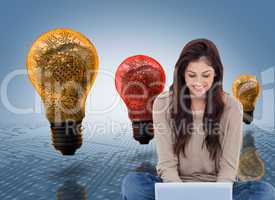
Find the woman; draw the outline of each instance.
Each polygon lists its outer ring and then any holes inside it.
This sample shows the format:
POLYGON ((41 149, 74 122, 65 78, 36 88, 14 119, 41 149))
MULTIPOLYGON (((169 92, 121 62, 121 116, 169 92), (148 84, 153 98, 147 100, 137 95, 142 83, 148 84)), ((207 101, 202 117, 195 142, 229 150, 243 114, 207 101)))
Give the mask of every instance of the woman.
POLYGON ((237 172, 240 153, 242 142, 242 131, 243 109, 238 100, 223 91, 223 66, 216 46, 210 41, 206 39, 198 39, 190 42, 184 47, 175 67, 173 83, 168 91, 162 92, 155 100, 153 106, 153 120, 156 146, 158 157, 157 172, 158 176, 144 172, 133 172, 126 176, 122 185, 122 195, 124 200, 155 200, 154 188, 154 184, 158 182, 183 182, 187 181, 198 182, 208 181, 215 182, 233 182, 233 200, 275 200, 275 189, 269 183, 261 181, 251 181, 241 182, 237 181, 237 172))

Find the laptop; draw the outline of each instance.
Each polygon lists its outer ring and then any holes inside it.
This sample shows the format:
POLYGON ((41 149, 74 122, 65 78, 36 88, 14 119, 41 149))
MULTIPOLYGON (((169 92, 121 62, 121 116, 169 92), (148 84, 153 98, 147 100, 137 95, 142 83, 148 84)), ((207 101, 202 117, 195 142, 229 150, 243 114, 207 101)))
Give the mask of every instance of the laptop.
POLYGON ((155 199, 158 200, 232 200, 232 193, 233 183, 227 182, 184 182, 182 183, 156 183, 155 186, 155 199))

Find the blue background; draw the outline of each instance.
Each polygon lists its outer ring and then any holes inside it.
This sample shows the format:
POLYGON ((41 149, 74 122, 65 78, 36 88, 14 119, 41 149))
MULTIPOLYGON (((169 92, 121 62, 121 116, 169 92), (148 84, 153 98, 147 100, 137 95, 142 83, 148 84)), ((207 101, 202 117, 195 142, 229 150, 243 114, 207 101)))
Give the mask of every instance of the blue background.
MULTIPOLYGON (((97 121, 101 121, 108 117, 122 121, 128 122, 127 110, 115 91, 113 75, 118 65, 127 57, 138 54, 146 54, 158 60, 164 68, 167 76, 166 89, 171 83, 174 66, 182 48, 188 41, 198 38, 207 38, 215 42, 220 52, 225 69, 224 78, 224 89, 231 94, 231 85, 237 75, 247 73, 256 75, 263 85, 263 89, 274 89, 274 65, 275 39, 274 35, 275 25, 274 1, 195 1, 120 1, 74 1, 70 0, 64 1, 18 1, 1 1, 0 14, 1 32, 0 58, 1 62, 0 73, 0 82, 3 86, 3 81, 7 75, 15 70, 25 69, 25 59, 33 41, 42 33, 54 28, 63 27, 71 28, 83 33, 95 44, 98 52, 101 70, 105 72, 99 74, 87 101, 87 118, 97 121), (269 79, 268 84, 263 84, 261 79, 269 79), (104 93, 100 92, 104 89, 104 93)), ((34 121, 47 122, 44 116, 42 104, 39 107, 39 98, 35 99, 35 92, 26 75, 20 75, 12 79, 8 85, 7 99, 12 106, 22 109, 33 109, 26 114, 15 113, 4 104, 1 98, 0 111, 6 117, 0 119, 4 123, 28 123, 34 121)), ((264 111, 262 95, 258 101, 255 115, 258 120, 270 125, 274 124, 274 112, 264 111)), ((272 96, 265 98, 265 105, 274 105, 274 100, 272 96)))

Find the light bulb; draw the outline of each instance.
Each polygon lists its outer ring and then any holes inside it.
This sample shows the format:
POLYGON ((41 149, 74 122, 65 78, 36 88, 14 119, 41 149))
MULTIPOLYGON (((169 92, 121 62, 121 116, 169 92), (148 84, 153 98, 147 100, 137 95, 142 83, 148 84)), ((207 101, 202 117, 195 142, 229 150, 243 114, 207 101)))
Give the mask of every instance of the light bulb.
POLYGON ((265 172, 265 166, 264 162, 261 158, 257 152, 255 145, 254 136, 253 138, 252 133, 248 132, 245 136, 243 140, 243 145, 239 163, 238 173, 238 177, 239 177, 241 181, 255 180, 259 180, 264 176, 265 172))
POLYGON ((253 114, 255 107, 256 101, 260 91, 260 87, 259 83, 256 78, 256 76, 250 75, 241 75, 236 78, 233 83, 232 87, 233 95, 240 101, 243 106, 244 113, 243 117, 243 121, 247 124, 250 124, 253 120, 253 114))
POLYGON ((56 195, 56 199, 59 200, 67 200, 71 199, 78 200, 87 200, 88 198, 87 192, 84 186, 80 185, 77 181, 73 180, 66 180, 63 185, 59 188, 58 189, 56 195))
POLYGON ((150 57, 143 55, 136 55, 126 59, 121 63, 117 69, 115 76, 115 81, 116 89, 126 105, 128 109, 128 116, 132 122, 133 133, 134 139, 140 142, 140 144, 148 144, 154 135, 153 131, 152 112, 152 106, 156 96, 162 92, 164 88, 166 78, 165 77, 165 73, 161 65, 154 59, 150 57))
POLYGON ((98 69, 98 58, 95 46, 82 34, 73 30, 64 28, 51 30, 39 36, 32 45, 29 51, 26 62, 29 78, 40 96, 43 102, 45 109, 47 118, 51 124, 52 138, 52 143, 57 150, 60 150, 63 155, 73 155, 78 148, 82 145, 82 131, 81 124, 85 114, 85 104, 88 93, 95 80, 98 69))

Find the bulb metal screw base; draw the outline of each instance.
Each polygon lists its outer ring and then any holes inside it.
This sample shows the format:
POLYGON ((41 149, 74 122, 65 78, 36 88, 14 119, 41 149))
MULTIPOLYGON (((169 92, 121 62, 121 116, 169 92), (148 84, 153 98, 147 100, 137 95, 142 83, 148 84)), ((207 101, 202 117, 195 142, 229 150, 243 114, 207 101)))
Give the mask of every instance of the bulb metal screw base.
POLYGON ((133 121, 132 124, 133 132, 133 136, 135 140, 139 141, 140 144, 149 144, 150 140, 153 139, 154 135, 153 126, 153 121, 151 120, 147 120, 149 121, 133 121))
POLYGON ((56 150, 59 150, 62 154, 63 155, 74 155, 76 151, 82 144, 82 133, 81 120, 80 122, 70 121, 65 121, 67 122, 57 123, 51 123, 52 141, 52 143, 56 150))
POLYGON ((253 122, 254 115, 253 117, 254 113, 254 110, 250 111, 247 111, 243 112, 243 122, 246 124, 251 124, 252 120, 253 122))

